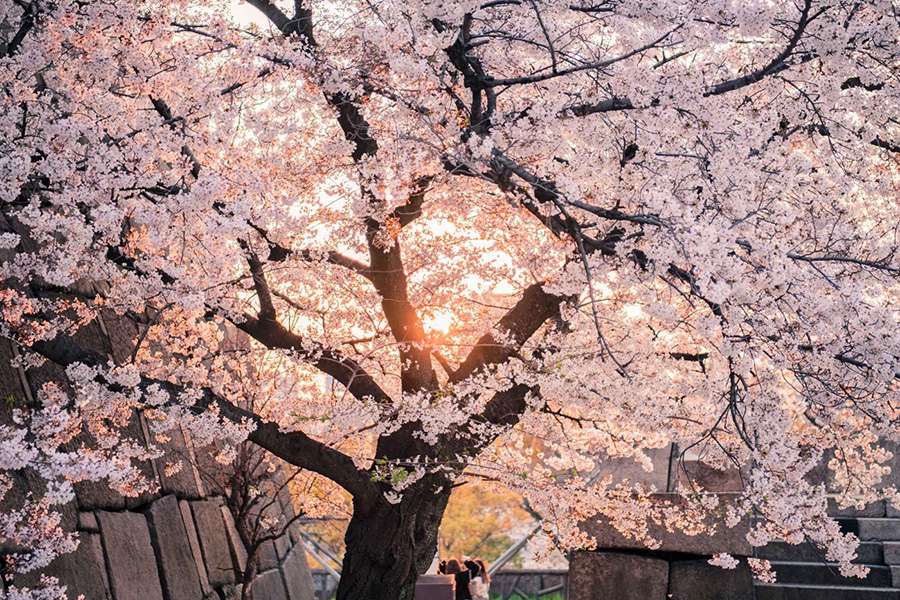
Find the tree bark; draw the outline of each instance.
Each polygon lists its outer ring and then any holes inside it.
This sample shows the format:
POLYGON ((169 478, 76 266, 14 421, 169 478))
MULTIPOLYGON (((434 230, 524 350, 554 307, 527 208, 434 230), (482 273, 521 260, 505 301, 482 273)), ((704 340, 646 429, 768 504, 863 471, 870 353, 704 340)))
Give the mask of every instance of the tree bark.
POLYGON ((346 549, 336 600, 413 600, 417 577, 428 569, 436 553, 438 529, 450 495, 450 486, 436 492, 434 486, 428 485, 413 492, 407 491, 400 503, 392 504, 382 500, 372 507, 364 508, 354 501, 354 514, 349 523, 345 538, 346 549))

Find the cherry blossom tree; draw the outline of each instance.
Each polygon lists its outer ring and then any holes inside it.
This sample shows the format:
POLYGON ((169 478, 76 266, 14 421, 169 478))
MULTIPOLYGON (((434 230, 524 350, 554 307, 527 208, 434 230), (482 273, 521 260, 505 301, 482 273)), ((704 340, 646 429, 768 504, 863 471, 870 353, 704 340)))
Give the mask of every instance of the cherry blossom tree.
MULTIPOLYGON (((20 572, 40 568, 73 543, 53 520, 53 507, 72 498, 72 482, 100 479, 131 495, 144 489, 136 463, 156 450, 128 443, 118 430, 131 413, 141 410, 157 437, 179 424, 199 443, 252 441, 285 461, 329 480, 353 496, 339 599, 407 599, 435 553, 437 531, 453 485, 463 476, 488 479, 525 495, 562 548, 591 545, 577 524, 596 515, 651 545, 649 521, 702 533, 701 516, 718 510, 716 496, 698 493, 680 508, 648 502, 652 489, 626 481, 583 482, 603 455, 647 461, 645 451, 670 444, 706 446, 708 462, 742 469, 745 490, 726 513, 729 524, 755 513, 751 543, 811 541, 852 575, 855 540, 827 517, 825 487, 807 476, 826 456, 845 506, 899 497, 886 478, 884 439, 897 440, 900 378, 898 160, 900 149, 899 13, 890 0, 667 0, 323 1, 144 1, 0 0, 0 266, 0 334, 15 343, 23 369, 48 361, 65 368, 69 387, 49 383, 0 430, 4 489, 16 470, 31 469, 47 483, 20 511, 2 515, 3 534, 23 548, 11 558, 20 572), (115 362, 78 343, 74 332, 104 313, 135 321, 141 332, 130 360, 115 362), (72 452, 65 444, 81 431, 93 442, 72 452), (238 351, 224 343, 238 332, 250 341, 238 351), (250 393, 244 378, 250 364, 258 376, 250 393)), ((14 597, 56 597, 61 591, 48 582, 14 597)))

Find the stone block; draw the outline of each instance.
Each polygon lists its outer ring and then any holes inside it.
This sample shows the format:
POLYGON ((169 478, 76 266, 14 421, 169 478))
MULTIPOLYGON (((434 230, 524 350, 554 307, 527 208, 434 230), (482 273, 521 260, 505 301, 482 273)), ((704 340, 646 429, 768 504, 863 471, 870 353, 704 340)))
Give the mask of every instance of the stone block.
POLYGON ((827 450, 824 454, 815 467, 808 472, 805 478, 810 484, 816 485, 820 484, 825 485, 827 492, 832 493, 839 493, 840 491, 834 481, 834 476, 828 467, 829 461, 833 458, 834 454, 833 450, 827 450))
POLYGON ((900 542, 884 542, 883 546, 884 558, 885 564, 892 565, 900 565, 900 542))
POLYGON ((40 391, 44 384, 49 383, 54 383, 59 385, 67 391, 71 392, 71 388, 67 380, 64 369, 58 365, 49 361, 47 361, 39 366, 30 368, 26 370, 25 374, 31 392, 36 401, 40 391))
POLYGON ((890 566, 892 577, 892 586, 895 588, 900 588, 900 566, 890 566))
MULTIPOLYGON (((711 555, 722 551, 736 555, 747 556, 751 554, 752 548, 746 538, 749 527, 749 521, 744 521, 731 528, 726 527, 723 520, 711 515, 708 519, 710 523, 716 525, 715 534, 689 535, 680 531, 669 532, 659 524, 651 523, 648 529, 651 536, 662 543, 658 550, 705 555, 711 555)), ((605 519, 598 518, 582 524, 583 529, 596 539, 598 548, 621 549, 642 549, 646 545, 636 540, 627 538, 614 529, 605 519)), ((684 499, 676 494, 657 494, 652 497, 659 502, 669 502, 673 504, 683 503, 684 499)), ((727 504, 733 501, 734 495, 720 494, 720 504, 719 509, 723 515, 727 504)))
POLYGON ((279 560, 283 561, 292 547, 291 541, 288 535, 284 534, 274 540, 275 549, 279 560))
POLYGON ((416 584, 414 600, 454 600, 455 596, 454 588, 455 584, 452 576, 427 574, 419 577, 416 584))
POLYGON ((300 534, 300 524, 295 520, 288 528, 289 537, 290 537, 292 544, 296 544, 302 542, 302 537, 300 534))
POLYGON ((147 520, 140 513, 98 511, 97 515, 108 567, 111 589, 116 600, 164 600, 155 556, 151 541, 147 520))
POLYGON ((281 567, 290 600, 315 600, 315 588, 311 571, 308 564, 305 548, 300 542, 292 548, 285 559, 281 567))
POLYGON ((134 344, 134 340, 138 337, 139 332, 135 323, 123 315, 117 315, 113 310, 107 309, 103 309, 101 313, 102 324, 105 329, 110 351, 117 362, 121 364, 128 361, 133 350, 134 344))
MULTIPOLYGON (((29 468, 12 471, 7 471, 3 474, 10 478, 11 487, 0 499, 0 514, 5 514, 22 509, 26 502, 44 494, 46 490, 45 479, 34 470, 29 468)), ((54 506, 52 510, 60 515, 61 519, 60 526, 66 531, 72 531, 76 529, 77 521, 77 510, 73 502, 62 505, 54 506)), ((7 552, 22 550, 4 536, 0 536, 0 554, 7 552)))
POLYGON ((886 518, 857 518, 858 532, 858 536, 862 540, 900 541, 900 519, 886 518))
POLYGON ((78 534, 79 545, 74 552, 63 554, 52 561, 46 568, 16 577, 14 583, 20 587, 33 587, 39 584, 39 574, 58 578, 61 585, 66 586, 68 598, 74 599, 81 595, 87 599, 112 600, 100 536, 95 533, 82 532, 78 534))
POLYGON ((154 461, 160 480, 162 493, 174 494, 183 499, 201 499, 204 491, 195 463, 195 459, 184 434, 180 427, 176 427, 166 433, 170 439, 164 443, 158 444, 164 452, 163 456, 154 461), (171 474, 167 474, 166 463, 176 463, 180 461, 181 469, 171 474))
POLYGON ((705 558, 701 560, 678 560, 670 563, 669 600, 753 600, 754 592, 752 575, 746 562, 742 561, 736 569, 724 569, 710 565, 705 558))
POLYGON ((234 565, 232 561, 231 552, 221 511, 221 502, 213 500, 195 501, 190 503, 210 584, 214 587, 235 582, 234 565))
POLYGON ((11 343, 5 339, 0 339, 0 423, 9 424, 12 420, 12 409, 25 406, 27 402, 27 395, 23 385, 23 379, 18 368, 12 367, 11 362, 15 356, 11 343))
MULTIPOLYGON (((754 556, 776 562, 788 562, 792 561, 825 563, 825 551, 819 548, 812 543, 806 542, 794 545, 783 542, 773 542, 765 546, 754 548, 754 556)), ((853 562, 860 564, 881 564, 885 561, 881 542, 861 542, 857 548, 857 557, 853 562)))
POLYGON ((258 546, 257 555, 258 567, 260 571, 272 569, 277 567, 279 563, 278 556, 273 542, 270 540, 265 542, 264 542, 258 546))
POLYGON ((883 501, 877 501, 869 504, 860 509, 853 506, 845 508, 839 508, 837 499, 833 497, 828 497, 828 515, 835 517, 884 517, 886 513, 885 504, 883 501))
POLYGON ((99 525, 93 512, 82 512, 84 511, 78 513, 77 520, 77 526, 79 530, 93 532, 99 532, 99 525))
POLYGON ((866 576, 862 578, 852 577, 845 577, 841 575, 836 565, 824 563, 785 562, 773 565, 776 576, 777 582, 792 585, 826 585, 846 587, 891 587, 891 575, 889 567, 882 565, 868 565, 869 570, 866 576))
POLYGON ((238 584, 236 585, 226 584, 221 589, 219 594, 211 593, 209 600, 242 600, 242 585, 238 584))
POLYGON ((624 554, 600 552, 576 552, 571 559, 566 600, 666 600, 668 591, 669 563, 664 560, 633 554, 624 554))
POLYGON ((775 583, 777 584, 761 584, 756 586, 756 600, 900 600, 900 591, 889 588, 870 588, 827 586, 794 586, 775 583))
POLYGON ((181 500, 179 503, 179 508, 186 531, 189 545, 197 570, 202 590, 204 594, 209 594, 211 589, 195 525, 190 505, 187 501, 181 500))
POLYGON ((708 492, 726 493, 740 492, 743 488, 743 483, 739 469, 729 469, 721 470, 713 467, 699 460, 673 460, 672 466, 671 491, 689 491, 700 490, 708 492))
POLYGON ((890 501, 886 501, 886 512, 885 510, 886 517, 893 518, 900 518, 900 506, 896 506, 890 503, 890 501))
POLYGON ((195 600, 201 597, 202 591, 197 567, 176 496, 168 495, 156 500, 146 513, 151 526, 151 537, 157 556, 167 600, 195 600))
POLYGON ((285 588, 281 573, 278 569, 274 569, 262 572, 256 576, 251 584, 251 590, 253 594, 253 599, 258 598, 268 600, 288 600, 287 594, 285 588))
POLYGON ((221 510, 228 538, 233 561, 237 564, 240 570, 245 571, 248 557, 246 549, 240 537, 235 524, 233 516, 227 507, 222 506, 221 510))
POLYGON ((668 486, 669 468, 669 463, 671 452, 671 445, 665 446, 667 447, 645 450, 652 463, 654 469, 648 473, 638 462, 629 457, 607 457, 601 458, 597 468, 602 475, 612 477, 613 484, 619 483, 626 479, 633 483, 640 483, 647 487, 654 486, 658 492, 665 492, 668 486))
POLYGON ((47 575, 56 576, 67 588, 67 592, 70 598, 76 598, 80 595, 92 599, 103 600, 112 598, 106 567, 100 535, 96 533, 80 533, 79 538, 79 547, 72 553, 60 556, 46 571, 47 575))
POLYGON ((125 508, 126 504, 125 497, 110 488, 106 482, 102 481, 81 481, 74 484, 77 502, 81 508, 92 510, 96 509, 115 510, 121 510, 125 508))
MULTIPOLYGON (((147 492, 135 497, 126 497, 111 489, 106 481, 83 481, 74 484, 78 506, 83 510, 119 510, 126 508, 143 507, 159 495, 154 492, 147 492)), ((139 415, 133 414, 125 427, 120 429, 122 435, 142 445, 146 444, 143 428, 139 415)), ((157 474, 150 461, 138 461, 137 466, 146 480, 153 484, 158 484, 157 474)), ((92 444, 92 440, 83 435, 80 435, 67 446, 71 448, 76 448, 83 443, 92 444)))

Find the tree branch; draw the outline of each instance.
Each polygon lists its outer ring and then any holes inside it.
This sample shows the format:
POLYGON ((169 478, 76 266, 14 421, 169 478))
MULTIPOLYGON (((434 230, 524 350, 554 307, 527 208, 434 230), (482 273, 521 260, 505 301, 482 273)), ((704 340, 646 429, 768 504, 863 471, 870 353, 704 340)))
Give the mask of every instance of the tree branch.
MULTIPOLYGON (((320 442, 299 431, 283 432, 277 424, 264 420, 256 414, 234 404, 206 388, 201 388, 202 396, 192 408, 193 412, 201 412, 211 407, 217 407, 221 416, 235 423, 250 422, 256 426, 248 439, 292 465, 310 470, 324 476, 340 485, 356 497, 364 500, 373 498, 378 492, 367 474, 356 467, 352 459, 343 453, 320 442)), ((107 358, 98 353, 82 348, 71 337, 59 335, 51 341, 37 342, 30 349, 64 368, 77 362, 100 368, 107 365, 107 358)), ((157 385, 174 398, 186 390, 182 387, 167 381, 142 377, 140 385, 143 390, 157 385)))
POLYGON ((243 321, 233 320, 235 326, 269 349, 281 349, 293 351, 296 355, 332 377, 347 388, 354 397, 364 402, 368 399, 380 404, 391 404, 391 398, 357 362, 337 351, 326 347, 321 343, 307 339, 288 330, 277 321, 259 319, 246 315, 243 321))

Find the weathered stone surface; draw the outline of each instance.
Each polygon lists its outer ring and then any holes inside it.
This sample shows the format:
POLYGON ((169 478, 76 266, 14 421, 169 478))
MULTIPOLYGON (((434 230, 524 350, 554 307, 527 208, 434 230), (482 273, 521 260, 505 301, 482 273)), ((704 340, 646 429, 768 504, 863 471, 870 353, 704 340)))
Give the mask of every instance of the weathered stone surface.
POLYGON ((455 596, 454 589, 454 584, 452 576, 442 575, 427 574, 421 575, 417 581, 415 591, 415 600, 454 600, 455 596))
POLYGON ((227 507, 222 506, 221 510, 228 538, 233 561, 236 563, 241 571, 245 570, 247 563, 247 551, 237 531, 233 516, 227 507))
POLYGON ((834 481, 834 477, 829 468, 828 463, 834 456, 833 451, 826 451, 815 467, 805 476, 806 480, 812 484, 816 485, 820 484, 824 484, 828 493, 838 493, 840 491, 834 481))
POLYGON ((288 527, 288 531, 292 544, 296 544, 302 542, 301 530, 300 529, 300 525, 296 520, 288 527))
MULTIPOLYGON (((90 481, 85 481, 74 484, 78 506, 83 510, 118 510, 144 506, 153 500, 159 494, 144 493, 136 497, 125 497, 110 488, 105 481, 94 482, 90 481)), ((126 427, 120 430, 124 436, 141 444, 146 444, 142 425, 139 417, 136 413, 129 421, 126 427)), ((151 482, 157 481, 157 474, 150 461, 138 461, 137 465, 144 477, 151 482)), ((69 445, 74 447, 86 442, 91 443, 85 437, 79 436, 69 445)))
POLYGON ((668 489, 669 466, 671 451, 671 445, 661 448, 646 450, 654 468, 651 472, 645 471, 641 465, 633 459, 628 457, 605 457, 600 460, 599 469, 603 475, 612 477, 614 484, 627 480, 634 483, 641 483, 646 486, 653 486, 660 492, 664 492, 668 489))
POLYGON ((298 543, 289 552, 281 567, 290 600, 315 600, 315 589, 305 550, 302 543, 298 543))
MULTIPOLYGON (((660 550, 706 555, 722 552, 746 556, 751 554, 752 548, 745 537, 749 527, 749 522, 745 521, 732 528, 725 527, 723 519, 716 522, 716 533, 712 535, 688 535, 680 531, 670 532, 660 525, 652 524, 649 528, 650 535, 661 542, 660 550)), ((597 540, 598 548, 623 549, 644 549, 644 543, 624 537, 603 519, 597 519, 583 524, 584 529, 597 540)), ((684 502, 683 498, 676 494, 657 494, 652 497, 659 501, 667 501, 675 504, 684 502)), ((720 509, 723 515, 727 504, 733 501, 733 495, 720 494, 720 509)))
POLYGON ((884 517, 886 513, 885 510, 885 503, 882 501, 873 502, 861 508, 853 506, 845 508, 839 508, 838 503, 836 498, 828 498, 828 515, 836 517, 856 517, 860 516, 871 517, 884 517))
POLYGON ((841 576, 836 564, 816 563, 784 562, 774 566, 777 582, 787 584, 812 585, 829 585, 845 587, 891 587, 891 576, 889 567, 881 565, 869 565, 867 575, 863 578, 841 576))
POLYGON ((890 518, 900 518, 900 507, 895 506, 888 501, 886 504, 886 516, 890 518))
POLYGON ((211 590, 209 581, 192 513, 189 503, 187 501, 181 500, 179 504, 183 524, 186 530, 189 545, 198 573, 199 580, 204 594, 208 594, 211 590))
POLYGON ((274 543, 271 541, 267 541, 259 545, 257 553, 258 567, 261 572, 270 569, 277 568, 279 562, 274 543))
POLYGON ((79 530, 94 532, 99 532, 99 525, 93 512, 79 512, 77 518, 77 526, 79 530))
POLYGON ((857 520, 859 539, 864 540, 900 541, 900 519, 886 518, 861 518, 857 520))
POLYGON ((61 584, 67 587, 68 598, 76 599, 82 593, 86 599, 113 600, 107 577, 102 545, 98 534, 84 532, 78 534, 79 546, 74 552, 60 555, 44 569, 15 577, 15 584, 20 587, 33 587, 39 584, 39 575, 43 574, 58 578, 61 584))
POLYGON ((97 509, 116 510, 124 509, 126 505, 125 497, 110 488, 105 482, 81 481, 74 484, 77 500, 80 507, 89 510, 97 509))
POLYGON ((164 600, 147 522, 142 514, 130 512, 116 512, 98 511, 97 515, 107 562, 109 569, 110 586, 116 600, 164 600))
POLYGON ((860 588, 829 586, 794 586, 776 583, 776 584, 756 585, 756 600, 900 600, 900 591, 889 588, 860 588))
POLYGON ((147 513, 151 528, 151 538, 156 552, 167 600, 195 600, 203 595, 198 571, 176 497, 168 494, 153 503, 147 513))
POLYGON ((23 385, 22 376, 19 369, 12 367, 11 362, 15 356, 11 343, 4 339, 0 339, 0 422, 5 423, 11 422, 11 412, 13 408, 20 407, 26 405, 27 397, 23 385))
MULTIPOLYGON (((754 556, 772 561, 824 562, 826 556, 824 551, 811 543, 803 543, 795 545, 782 542, 773 542, 765 546, 754 549, 754 556)), ((857 548, 857 558, 853 562, 860 564, 880 564, 884 562, 884 556, 881 542, 861 542, 857 548)))
POLYGON ((275 549, 279 560, 283 561, 287 555, 290 550, 292 545, 289 536, 286 534, 279 537, 274 540, 275 549))
POLYGON ((900 588, 900 566, 891 566, 892 580, 892 586, 895 588, 900 588))
POLYGON ((133 321, 123 315, 117 315, 113 310, 107 309, 103 309, 101 313, 102 324, 105 330, 109 349, 116 361, 121 364, 129 360, 134 346, 134 341, 137 337, 139 333, 136 326, 133 321))
POLYGON ((204 491, 191 449, 180 427, 176 427, 167 433, 170 439, 166 443, 159 444, 165 453, 162 457, 154 461, 160 479, 162 492, 169 494, 174 494, 183 499, 201 499, 204 491), (170 463, 174 464, 181 462, 181 468, 175 473, 167 474, 166 464, 170 463))
POLYGON ((752 575, 745 560, 735 569, 724 569, 710 565, 706 560, 696 560, 672 561, 669 566, 669 600, 753 600, 754 594, 752 575))
POLYGON ((669 564, 664 560, 629 554, 623 554, 600 552, 578 552, 573 555, 570 566, 567 595, 567 600, 666 600, 667 595, 669 564))
POLYGON ((210 500, 194 501, 190 503, 210 584, 214 587, 235 582, 234 566, 231 556, 231 552, 221 511, 221 505, 218 501, 210 500))
MULTIPOLYGON (((140 443, 145 446, 149 444, 149 433, 145 419, 142 413, 132 415, 132 420, 129 424, 128 429, 131 437, 140 443)), ((125 500, 127 508, 141 510, 148 504, 162 495, 158 489, 154 491, 143 493, 136 497, 126 496, 125 500)), ((152 460, 138 461, 137 465, 146 479, 158 485, 160 481, 160 474, 152 460)))
POLYGON ((673 460, 672 471, 672 486, 669 491, 686 491, 700 490, 719 493, 728 492, 741 492, 743 484, 740 472, 736 469, 720 470, 698 460, 673 460))
POLYGON ((257 598, 268 600, 288 600, 282 576, 278 568, 260 573, 251 584, 251 588, 254 599, 257 598))
POLYGON ((889 565, 900 565, 900 542, 886 542, 883 544, 884 562, 889 565))

